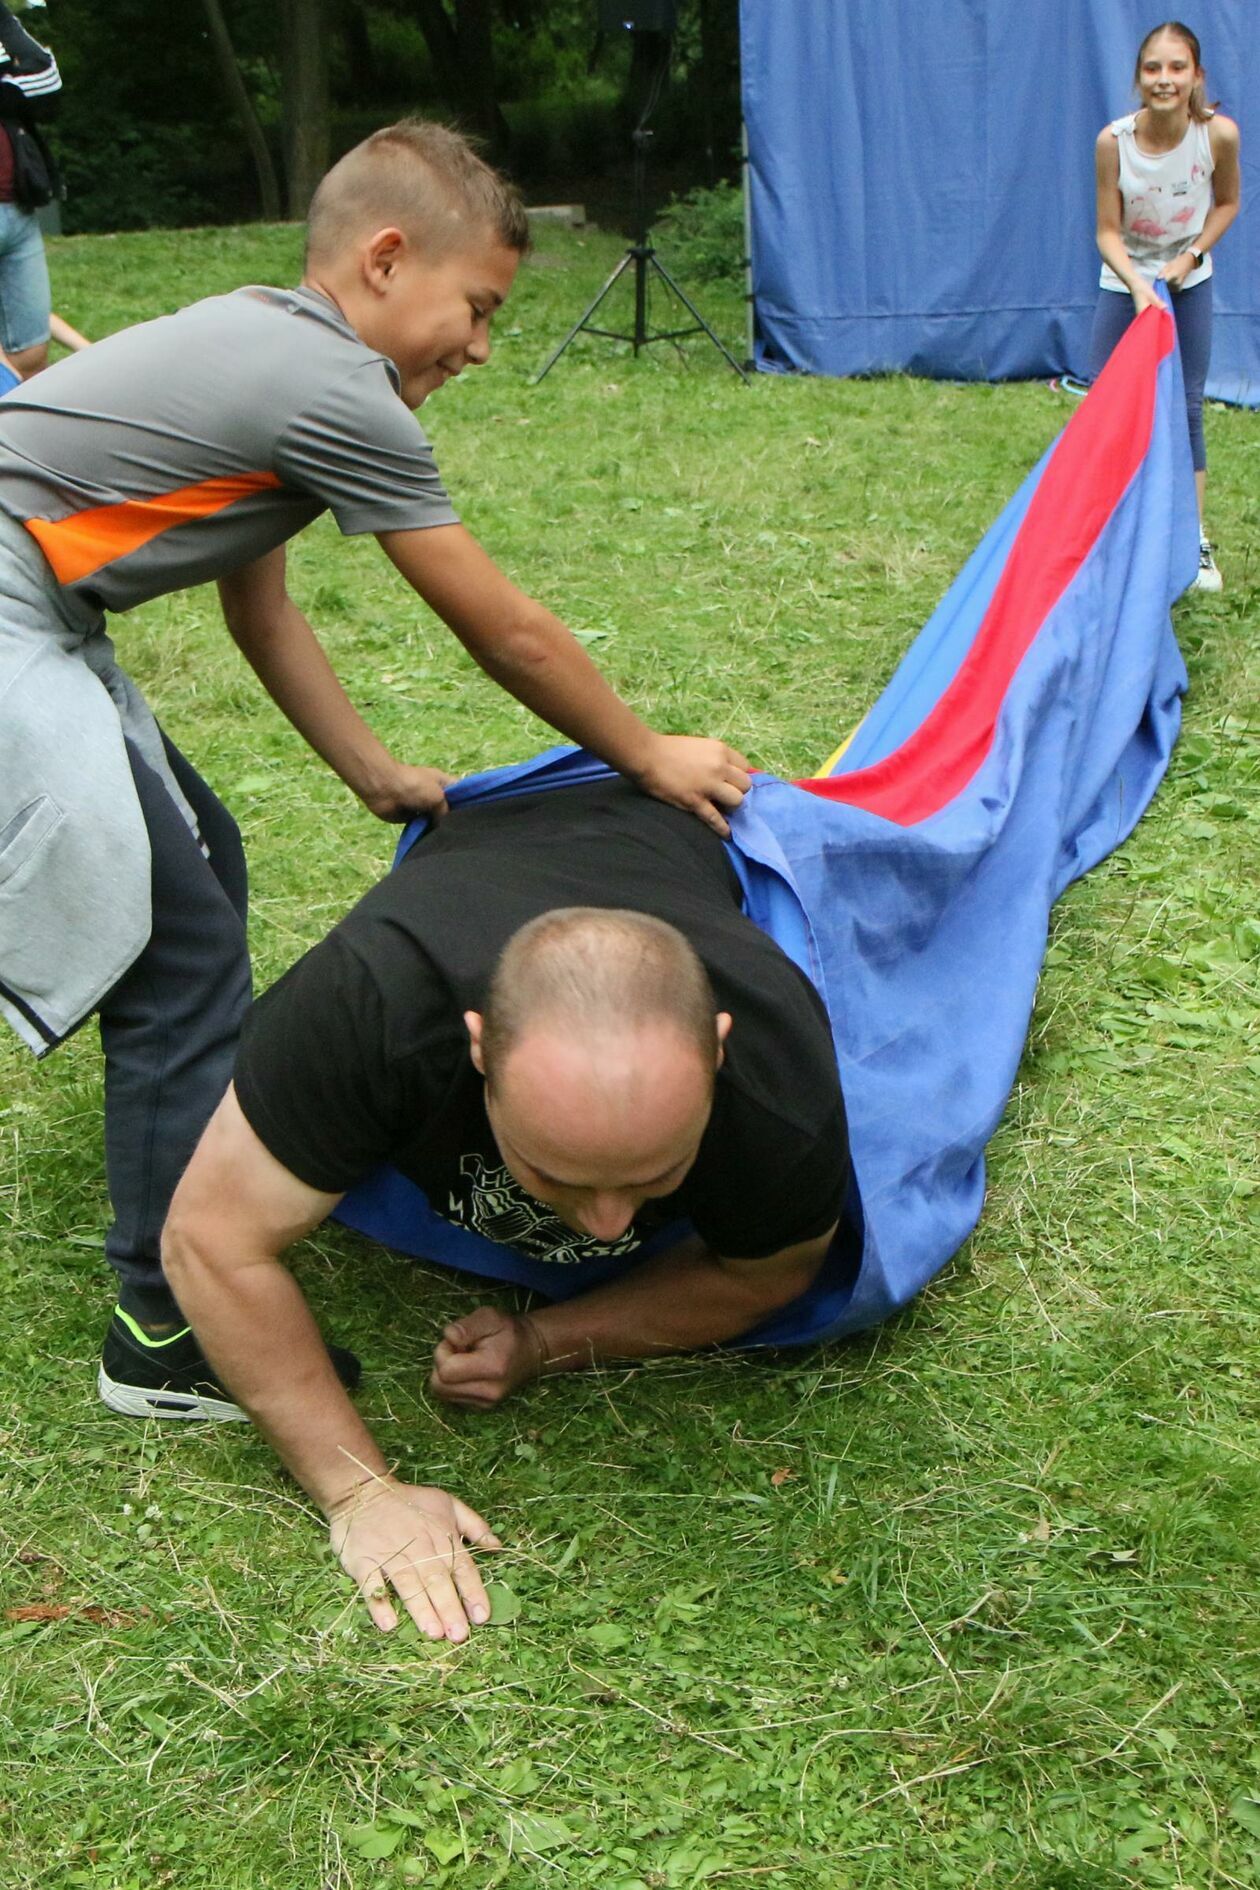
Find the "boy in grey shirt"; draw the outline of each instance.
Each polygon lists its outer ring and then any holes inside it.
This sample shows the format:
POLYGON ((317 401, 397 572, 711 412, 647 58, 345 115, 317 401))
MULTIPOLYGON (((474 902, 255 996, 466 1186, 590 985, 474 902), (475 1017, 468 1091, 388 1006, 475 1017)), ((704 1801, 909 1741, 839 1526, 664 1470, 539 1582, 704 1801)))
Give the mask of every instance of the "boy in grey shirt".
POLYGON ((461 369, 488 359, 490 318, 509 293, 528 235, 520 199, 457 135, 437 126, 404 123, 374 134, 330 171, 312 202, 304 282, 297 290, 244 289, 115 336, 10 393, 0 410, 0 1012, 41 1056, 96 1010, 106 1059, 106 1162, 114 1219, 105 1248, 121 1282, 101 1377, 114 1409, 188 1415, 210 1374, 160 1274, 159 1239, 170 1194, 227 1082, 249 991, 244 857, 232 818, 159 727, 136 687, 115 662, 103 615, 214 577, 229 630, 276 703, 339 776, 383 820, 443 811, 444 773, 398 761, 357 715, 285 585, 284 543, 326 508, 346 533, 373 532, 390 560, 492 677, 538 714, 664 801, 694 812, 720 832, 749 784, 744 758, 718 741, 656 735, 616 696, 557 618, 515 589, 459 523, 412 410, 461 369))

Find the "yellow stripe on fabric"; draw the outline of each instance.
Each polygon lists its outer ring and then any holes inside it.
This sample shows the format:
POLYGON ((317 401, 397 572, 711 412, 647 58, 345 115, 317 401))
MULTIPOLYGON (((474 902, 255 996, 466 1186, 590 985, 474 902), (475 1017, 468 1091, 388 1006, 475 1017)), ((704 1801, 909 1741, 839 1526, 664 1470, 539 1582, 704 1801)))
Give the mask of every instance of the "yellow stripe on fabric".
POLYGON ((859 723, 836 749, 818 771, 810 779, 822 779, 831 775, 834 771, 836 766, 856 738, 863 724, 859 723))

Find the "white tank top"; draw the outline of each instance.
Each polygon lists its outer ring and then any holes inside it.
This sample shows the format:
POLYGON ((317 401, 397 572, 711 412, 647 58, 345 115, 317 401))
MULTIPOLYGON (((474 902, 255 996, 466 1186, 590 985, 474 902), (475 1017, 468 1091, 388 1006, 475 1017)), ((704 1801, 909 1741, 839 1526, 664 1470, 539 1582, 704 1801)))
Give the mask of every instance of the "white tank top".
MULTIPOLYGON (((1213 161, 1208 125, 1192 117, 1183 140, 1171 151, 1151 156, 1138 148, 1135 132, 1137 113, 1113 121, 1109 129, 1116 138, 1119 157, 1119 186, 1122 198, 1122 234, 1127 251, 1143 277, 1152 281, 1163 265, 1196 244, 1212 204, 1213 161)), ((1126 285, 1105 262, 1100 273, 1100 287, 1127 293, 1126 285)), ((1182 286, 1190 287, 1212 275, 1211 255, 1187 275, 1182 286)))

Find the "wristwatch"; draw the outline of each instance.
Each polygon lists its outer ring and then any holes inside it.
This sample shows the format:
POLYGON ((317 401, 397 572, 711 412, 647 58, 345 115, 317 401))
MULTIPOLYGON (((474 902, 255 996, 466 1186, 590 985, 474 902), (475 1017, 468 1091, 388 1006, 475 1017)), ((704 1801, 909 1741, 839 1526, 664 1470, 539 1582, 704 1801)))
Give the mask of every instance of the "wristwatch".
POLYGON ((1204 251, 1192 248, 1188 252, 1192 259, 1196 268, 1202 267, 1204 260, 1204 251))

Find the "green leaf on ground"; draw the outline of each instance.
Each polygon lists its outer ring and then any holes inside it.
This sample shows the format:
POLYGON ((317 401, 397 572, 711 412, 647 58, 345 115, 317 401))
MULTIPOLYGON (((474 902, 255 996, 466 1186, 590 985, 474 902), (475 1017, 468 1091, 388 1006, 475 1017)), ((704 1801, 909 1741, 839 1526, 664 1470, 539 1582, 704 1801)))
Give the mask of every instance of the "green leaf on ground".
POLYGON ((505 1583, 494 1581, 484 1584, 491 1611, 488 1625, 503 1626, 515 1621, 521 1613, 521 1602, 513 1590, 505 1583))

